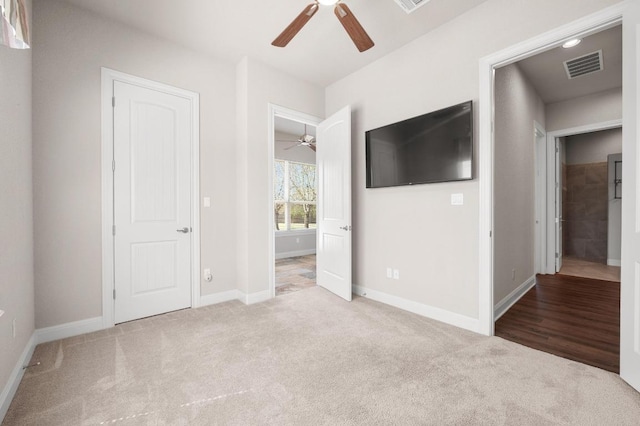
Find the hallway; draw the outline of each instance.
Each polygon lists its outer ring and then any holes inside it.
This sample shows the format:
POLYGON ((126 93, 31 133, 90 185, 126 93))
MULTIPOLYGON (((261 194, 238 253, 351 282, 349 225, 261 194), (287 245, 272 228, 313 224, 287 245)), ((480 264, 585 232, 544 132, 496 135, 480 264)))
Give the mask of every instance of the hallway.
POLYGON ((599 280, 555 274, 557 275, 537 275, 537 285, 529 291, 496 322, 495 329, 496 336, 536 349, 607 370, 619 374, 620 284, 616 282, 599 280))

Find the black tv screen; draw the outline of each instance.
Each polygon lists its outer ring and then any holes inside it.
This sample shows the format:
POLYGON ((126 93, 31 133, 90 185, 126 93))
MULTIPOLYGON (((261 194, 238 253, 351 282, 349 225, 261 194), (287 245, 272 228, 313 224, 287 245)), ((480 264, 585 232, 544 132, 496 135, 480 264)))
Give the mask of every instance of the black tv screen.
POLYGON ((366 188, 372 188, 465 180, 473 179, 473 121, 472 100, 460 104, 375 129, 366 132, 366 188))

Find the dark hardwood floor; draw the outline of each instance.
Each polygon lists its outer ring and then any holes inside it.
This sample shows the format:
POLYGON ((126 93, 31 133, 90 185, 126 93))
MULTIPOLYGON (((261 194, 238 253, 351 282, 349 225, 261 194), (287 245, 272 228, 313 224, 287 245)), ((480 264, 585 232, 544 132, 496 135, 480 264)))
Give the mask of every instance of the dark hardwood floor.
POLYGON ((617 373, 619 373, 619 325, 620 287, 619 283, 555 274, 557 275, 537 275, 537 285, 528 292, 495 323, 495 335, 526 346, 617 373))

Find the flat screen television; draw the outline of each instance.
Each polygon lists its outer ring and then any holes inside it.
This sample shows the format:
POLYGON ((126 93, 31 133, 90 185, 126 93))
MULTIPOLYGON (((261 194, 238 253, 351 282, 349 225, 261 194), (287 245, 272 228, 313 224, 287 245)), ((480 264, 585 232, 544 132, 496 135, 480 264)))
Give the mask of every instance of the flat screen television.
POLYGON ((472 100, 460 104, 375 129, 366 132, 366 188, 373 188, 467 180, 473 179, 473 111, 472 100))

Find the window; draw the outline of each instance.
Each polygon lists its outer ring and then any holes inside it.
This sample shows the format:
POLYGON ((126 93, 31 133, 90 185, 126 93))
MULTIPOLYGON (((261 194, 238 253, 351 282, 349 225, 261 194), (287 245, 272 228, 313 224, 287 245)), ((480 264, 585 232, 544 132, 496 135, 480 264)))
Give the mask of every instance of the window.
POLYGON ((285 231, 311 229, 316 229, 316 204, 317 198, 316 165, 280 160, 274 160, 274 201, 275 231, 285 231))

